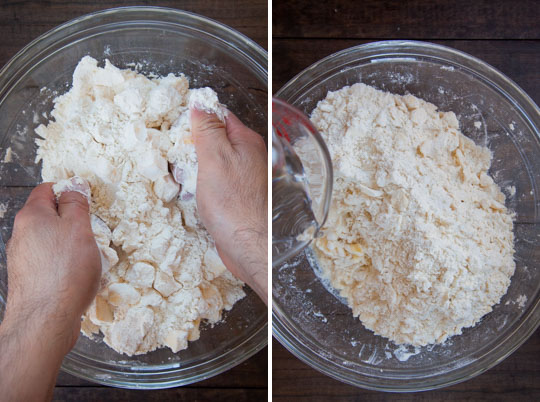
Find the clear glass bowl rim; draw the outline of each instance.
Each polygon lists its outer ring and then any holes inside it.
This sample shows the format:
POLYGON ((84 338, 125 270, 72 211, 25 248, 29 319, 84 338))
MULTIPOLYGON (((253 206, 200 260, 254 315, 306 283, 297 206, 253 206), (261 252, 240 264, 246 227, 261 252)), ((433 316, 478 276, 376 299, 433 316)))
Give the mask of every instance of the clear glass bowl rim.
MULTIPOLYGON (((91 31, 101 28, 117 28, 138 26, 142 23, 162 24, 190 29, 212 37, 232 48, 250 60, 253 71, 258 77, 268 81, 267 65, 268 61, 267 53, 263 48, 241 33, 221 23, 194 13, 171 8, 147 6, 132 6, 107 9, 84 15, 60 25, 36 38, 13 56, 0 71, 0 99, 7 99, 10 92, 23 75, 27 73, 32 61, 41 56, 47 56, 51 49, 55 52, 63 48, 57 48, 59 42, 69 44, 66 40, 85 31, 91 31)), ((150 389, 170 388, 189 384, 213 377, 243 362, 264 348, 268 342, 267 332, 268 324, 266 323, 249 337, 218 357, 187 368, 164 364, 157 367, 155 371, 142 367, 138 370, 118 370, 114 366, 101 362, 97 362, 71 352, 64 359, 61 370, 80 378, 101 384, 123 388, 150 389)))
MULTIPOLYGON (((290 321, 295 320, 285 316, 277 303, 273 303, 272 322, 273 334, 280 343, 295 356, 313 368, 339 381, 367 389, 392 392, 410 392, 431 390, 449 386, 468 380, 484 372, 502 361, 522 345, 536 330, 540 324, 540 298, 538 297, 524 315, 514 331, 500 341, 494 350, 469 364, 446 373, 422 376, 395 375, 391 377, 380 377, 379 381, 337 364, 318 354, 307 344, 312 342, 307 338, 302 341, 292 329, 290 321)), ((402 40, 389 40, 369 43, 345 49, 330 55, 313 64, 298 74, 284 85, 274 96, 289 102, 304 92, 307 87, 326 73, 346 64, 360 60, 388 58, 394 62, 401 57, 407 59, 416 56, 433 59, 451 66, 455 66, 476 76, 496 87, 497 91, 513 104, 530 126, 531 131, 540 137, 540 110, 534 102, 517 84, 493 67, 478 58, 452 48, 427 42, 402 40)))
POLYGON ((187 27, 193 30, 197 30, 226 44, 250 59, 257 68, 257 73, 267 78, 268 74, 267 70, 268 58, 267 52, 263 48, 243 34, 223 24, 209 18, 193 13, 172 8, 148 6, 133 6, 106 9, 81 16, 64 23, 44 33, 32 41, 14 55, 0 70, 0 99, 5 96, 4 91, 12 84, 13 78, 19 76, 14 73, 19 71, 26 72, 25 68, 29 60, 43 53, 58 42, 65 40, 74 34, 80 34, 81 31, 114 25, 119 27, 123 25, 139 23, 148 23, 152 21, 161 24, 169 24, 187 27), (108 20, 103 24, 98 23, 102 20, 108 20), (204 32, 199 28, 204 27, 204 32))

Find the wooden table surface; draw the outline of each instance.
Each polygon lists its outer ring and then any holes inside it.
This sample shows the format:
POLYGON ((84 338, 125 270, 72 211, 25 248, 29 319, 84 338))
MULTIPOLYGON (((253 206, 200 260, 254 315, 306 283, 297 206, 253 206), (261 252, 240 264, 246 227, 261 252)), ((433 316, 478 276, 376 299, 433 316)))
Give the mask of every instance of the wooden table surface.
MULTIPOLYGON (((320 59, 345 48, 377 40, 400 39, 424 40, 452 47, 476 56, 503 72, 525 90, 536 103, 540 105, 540 6, 537 0, 515 1, 488 0, 484 1, 454 0, 383 1, 379 0, 314 2, 306 0, 274 1, 273 10, 273 78, 272 87, 274 93, 296 74, 320 59)), ((540 329, 535 334, 511 356, 495 367, 474 379, 442 390, 411 394, 391 394, 364 390, 343 384, 320 373, 297 359, 274 339, 273 345, 273 401, 357 401, 384 401, 388 400, 411 401, 469 401, 473 400, 498 401, 540 401, 540 329)))
MULTIPOLYGON (((207 0, 167 1, 106 1, 102 0, 86 1, 73 1, 56 0, 52 1, 0 1, 0 67, 4 65, 14 54, 31 41, 43 33, 69 20, 94 11, 115 7, 135 5, 149 5, 169 7, 194 12, 216 20, 232 27, 249 37, 267 50, 267 2, 263 0, 246 0, 224 1, 207 0)), ((53 401, 122 401, 129 400, 162 401, 185 400, 240 401, 267 400, 268 353, 266 348, 238 366, 220 375, 198 383, 178 388, 155 391, 135 391, 111 388, 81 380, 65 373, 61 373, 58 378, 53 401)))

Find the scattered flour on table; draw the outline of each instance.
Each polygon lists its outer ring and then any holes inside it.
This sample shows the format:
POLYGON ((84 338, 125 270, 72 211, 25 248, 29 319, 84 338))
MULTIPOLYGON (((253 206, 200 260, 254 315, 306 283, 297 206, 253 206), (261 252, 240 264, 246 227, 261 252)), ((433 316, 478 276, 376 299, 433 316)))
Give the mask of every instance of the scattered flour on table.
POLYGON ((514 186, 507 186, 505 189, 508 194, 509 198, 514 197, 516 193, 516 187, 514 186))
POLYGON ((11 147, 8 147, 6 150, 3 160, 4 163, 8 163, 13 161, 13 153, 11 147))
POLYGON ((0 203, 0 219, 4 217, 7 211, 7 204, 3 203, 0 203))
POLYGON ((526 304, 528 299, 526 295, 522 294, 523 295, 519 295, 516 300, 507 300, 505 304, 506 305, 515 305, 517 304, 519 308, 523 309, 524 308, 526 304))
POLYGON ((491 153, 487 148, 478 146, 460 132, 454 112, 441 112, 433 105, 411 95, 401 96, 383 92, 360 83, 328 94, 313 111, 311 119, 323 136, 332 157, 335 178, 332 204, 323 236, 315 241, 314 246, 323 274, 347 301, 353 312, 367 328, 397 343, 418 346, 444 342, 448 337, 461 333, 463 328, 473 326, 498 303, 507 290, 515 268, 512 215, 505 207, 505 196, 487 173, 491 162, 491 153))
POLYGON ((524 308, 527 301, 528 300, 526 295, 519 295, 516 301, 518 305, 520 308, 524 308))
POLYGON ((223 310, 230 310, 234 303, 244 296, 243 283, 233 277, 221 262, 212 240, 200 222, 195 203, 197 160, 190 131, 189 102, 194 96, 202 108, 225 115, 215 93, 209 89, 189 89, 187 79, 184 75, 150 79, 131 70, 120 70, 107 61, 103 69, 92 57, 84 57, 75 69, 72 87, 69 92, 56 98, 51 122, 37 127, 37 161, 43 160, 42 176, 44 181, 60 182, 54 188, 59 193, 68 186, 80 186, 75 175, 89 182, 91 193, 91 223, 102 258, 102 278, 97 296, 83 317, 82 332, 90 337, 101 331, 107 344, 115 350, 128 355, 142 354, 167 345, 174 353, 188 347, 188 341, 199 339, 199 326, 202 320, 214 323, 220 321, 223 310), (61 181, 72 178, 71 182, 61 181))

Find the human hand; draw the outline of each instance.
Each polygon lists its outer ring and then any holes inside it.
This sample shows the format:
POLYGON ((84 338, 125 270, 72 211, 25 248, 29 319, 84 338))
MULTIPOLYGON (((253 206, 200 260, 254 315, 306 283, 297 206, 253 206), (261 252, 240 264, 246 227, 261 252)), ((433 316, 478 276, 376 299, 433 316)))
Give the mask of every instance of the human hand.
MULTIPOLYGON (((56 377, 65 354, 72 348, 79 335, 82 315, 97 292, 101 270, 100 255, 91 229, 87 198, 77 192, 69 191, 60 195, 57 206, 51 183, 43 183, 33 190, 20 212, 16 215, 12 237, 7 246, 8 292, 5 316, 0 328, 0 388, 4 401, 39 400, 51 399, 56 377)), ((88 185, 84 182, 81 187, 89 193, 88 185)))
MULTIPOLYGON (((101 263, 99 253, 90 224, 88 200, 78 192, 69 191, 60 195, 57 206, 51 183, 44 183, 34 189, 23 207, 16 216, 12 236, 7 248, 8 281, 9 287, 7 303, 6 321, 13 315, 32 321, 33 327, 39 327, 42 323, 47 327, 54 328, 56 335, 62 337, 65 353, 69 351, 77 339, 80 329, 80 318, 96 294, 101 272, 101 263)), ((88 184, 84 183, 89 194, 88 184)))
POLYGON ((215 241, 217 250, 226 267, 237 277, 254 289, 265 302, 267 302, 268 279, 267 274, 267 154, 264 141, 260 135, 243 125, 238 118, 229 112, 224 124, 215 114, 211 114, 192 108, 191 113, 192 130, 198 159, 197 194, 197 204, 199 213, 203 223, 215 241))

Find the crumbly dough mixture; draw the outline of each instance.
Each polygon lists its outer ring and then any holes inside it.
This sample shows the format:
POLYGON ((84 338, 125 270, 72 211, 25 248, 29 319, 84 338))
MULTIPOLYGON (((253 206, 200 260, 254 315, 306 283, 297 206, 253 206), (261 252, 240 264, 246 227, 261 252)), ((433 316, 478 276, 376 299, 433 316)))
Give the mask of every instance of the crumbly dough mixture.
POLYGON ((512 215, 505 207, 505 197, 488 173, 492 155, 487 148, 478 146, 460 132, 457 118, 453 112, 441 112, 433 105, 411 95, 401 96, 383 92, 360 83, 327 94, 313 112, 311 119, 324 137, 332 158, 335 175, 333 201, 323 236, 315 241, 315 249, 323 274, 347 301, 353 312, 367 328, 399 344, 423 345, 444 342, 448 337, 461 333, 463 328, 473 326, 498 303, 507 290, 515 268, 512 215))
POLYGON ((130 70, 120 70, 107 61, 104 68, 98 67, 96 60, 87 56, 80 61, 73 75, 73 85, 69 92, 55 99, 54 120, 37 128, 37 161, 43 160, 42 176, 44 181, 56 182, 76 176, 86 179, 91 187, 91 223, 102 258, 102 278, 98 294, 83 317, 82 332, 89 337, 101 331, 107 344, 118 352, 129 355, 142 354, 167 345, 173 352, 187 348, 188 342, 198 339, 201 319, 213 323, 220 321, 223 310, 231 309, 234 303, 244 296, 243 283, 233 277, 221 262, 212 240, 199 220, 195 201, 197 162, 192 138, 190 133, 189 102, 192 97, 200 108, 217 112, 222 117, 224 112, 214 91, 208 88, 189 90, 187 78, 182 75, 151 79, 130 70))

